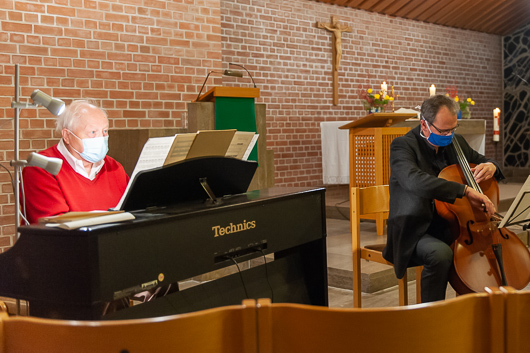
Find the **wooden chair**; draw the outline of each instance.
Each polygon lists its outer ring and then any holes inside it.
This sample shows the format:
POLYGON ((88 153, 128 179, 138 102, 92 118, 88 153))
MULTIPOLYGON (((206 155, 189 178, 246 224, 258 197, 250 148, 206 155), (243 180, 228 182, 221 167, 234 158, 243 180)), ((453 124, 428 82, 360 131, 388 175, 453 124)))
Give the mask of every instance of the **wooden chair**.
POLYGON ((30 317, 8 317, 6 312, 0 313, 1 327, 0 352, 5 353, 56 353, 89 353, 181 352, 257 352, 256 340, 257 334, 255 300, 246 300, 243 304, 178 315, 154 318, 114 321, 76 321, 45 319, 30 317))
POLYGON ((530 326, 530 291, 518 291, 511 287, 501 287, 501 290, 505 293, 506 327, 506 353, 525 353, 530 351, 530 336, 528 333, 528 329, 530 326))
POLYGON ((269 299, 258 299, 259 353, 323 352, 346 352, 441 353, 467 353, 472 352, 491 353, 504 352, 504 331, 502 294, 474 293, 443 301, 416 305, 386 308, 332 308, 295 304, 271 304, 269 299))
MULTIPOLYGON (((389 206, 389 189, 388 185, 380 185, 363 188, 355 187, 350 187, 350 216, 352 239, 353 277, 353 307, 361 307, 361 259, 394 266, 384 259, 382 254, 385 244, 378 244, 361 246, 360 225, 361 215, 370 214, 382 213, 386 214, 385 219, 388 218, 389 206)), ((399 305, 408 305, 408 298, 407 273, 403 278, 398 280, 399 292, 399 305)), ((422 267, 416 267, 416 299, 417 303, 421 303, 421 288, 420 284, 421 272, 422 267)))

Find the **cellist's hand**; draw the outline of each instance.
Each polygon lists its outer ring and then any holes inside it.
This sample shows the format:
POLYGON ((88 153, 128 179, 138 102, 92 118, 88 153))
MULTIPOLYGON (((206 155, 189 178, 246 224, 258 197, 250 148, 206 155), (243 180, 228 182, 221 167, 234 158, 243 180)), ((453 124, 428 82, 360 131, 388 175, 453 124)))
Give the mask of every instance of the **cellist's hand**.
POLYGON ((479 183, 488 179, 492 178, 496 171, 496 167, 493 163, 489 162, 488 163, 484 163, 480 164, 473 168, 471 168, 472 173, 473 172, 476 182, 479 183))
POLYGON ((486 213, 488 217, 492 217, 496 211, 495 206, 491 200, 485 195, 477 191, 470 187, 466 188, 466 195, 472 207, 481 212, 486 213))

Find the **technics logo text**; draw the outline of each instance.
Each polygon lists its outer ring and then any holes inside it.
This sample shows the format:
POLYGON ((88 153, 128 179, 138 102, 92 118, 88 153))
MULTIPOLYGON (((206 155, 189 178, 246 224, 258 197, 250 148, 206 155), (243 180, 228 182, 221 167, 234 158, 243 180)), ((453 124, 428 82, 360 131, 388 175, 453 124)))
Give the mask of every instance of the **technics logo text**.
POLYGON ((252 229, 256 227, 256 221, 248 221, 244 220, 242 223, 236 224, 231 223, 227 226, 220 226, 222 225, 213 226, 212 229, 214 232, 214 237, 222 236, 228 234, 244 231, 252 229))

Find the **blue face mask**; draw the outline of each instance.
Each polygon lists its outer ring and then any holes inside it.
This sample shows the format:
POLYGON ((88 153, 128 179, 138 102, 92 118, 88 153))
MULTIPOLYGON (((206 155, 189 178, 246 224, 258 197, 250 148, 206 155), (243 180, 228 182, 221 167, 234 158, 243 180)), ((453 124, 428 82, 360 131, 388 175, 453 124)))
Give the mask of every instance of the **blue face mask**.
POLYGON ((451 143, 454 136, 454 131, 449 135, 441 135, 433 133, 430 128, 429 123, 425 120, 426 123, 429 131, 430 131, 430 135, 427 139, 430 143, 436 146, 443 147, 447 146, 451 143))
POLYGON ((97 137, 93 138, 86 138, 82 139, 78 137, 72 132, 68 130, 70 133, 81 141, 83 145, 83 152, 79 152, 72 147, 83 159, 89 162, 94 163, 101 161, 106 155, 108 151, 108 136, 97 137))

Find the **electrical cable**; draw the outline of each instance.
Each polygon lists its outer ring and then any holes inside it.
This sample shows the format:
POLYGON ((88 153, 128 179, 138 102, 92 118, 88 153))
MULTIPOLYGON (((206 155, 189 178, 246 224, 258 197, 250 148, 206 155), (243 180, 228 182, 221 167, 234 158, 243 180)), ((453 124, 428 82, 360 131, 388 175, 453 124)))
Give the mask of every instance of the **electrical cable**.
POLYGON ((264 264, 266 280, 271 292, 271 302, 274 303, 274 293, 273 288, 270 282, 269 278, 268 269, 267 265, 268 265, 266 257, 264 251, 263 253, 263 249, 259 248, 261 249, 259 249, 262 254, 264 260, 264 264))
POLYGON ((15 184, 13 178, 13 177, 10 170, 2 164, 0 164, 0 167, 4 168, 8 173, 10 177, 11 181, 11 183, 13 191, 14 193, 15 188, 15 184))
POLYGON ((250 299, 248 294, 244 279, 243 280, 242 272, 237 262, 234 258, 235 257, 229 257, 235 264, 238 270, 245 293, 246 298, 249 299, 250 299))
MULTIPOLYGON (((8 173, 9 177, 10 176, 12 188, 14 194, 15 186, 14 180, 10 170, 2 164, 0 164, 0 167, 4 168, 8 173)), ((24 214, 19 215, 21 216, 21 217, 28 226, 30 224, 25 216, 25 202, 24 205, 24 214)), ((22 199, 25 200, 24 194, 23 193, 24 191, 22 182, 21 183, 22 195, 22 199)), ((22 180, 22 178, 20 179, 22 180)), ((17 221, 18 223, 18 220, 17 221)))
MULTIPOLYGON (((22 206, 21 204, 22 209, 22 213, 21 211, 20 214, 21 217, 24 221, 26 225, 30 225, 30 224, 26 217, 26 206, 25 197, 24 184, 23 180, 22 171, 20 171, 19 175, 18 173, 20 180, 21 192, 22 206)), ((18 222, 18 220, 15 221, 18 222)))
POLYGON ((350 220, 350 218, 349 214, 346 214, 341 211, 340 205, 345 204, 343 203, 347 203, 351 202, 348 200, 343 201, 339 202, 334 205, 337 211, 344 219, 349 220, 350 220))

